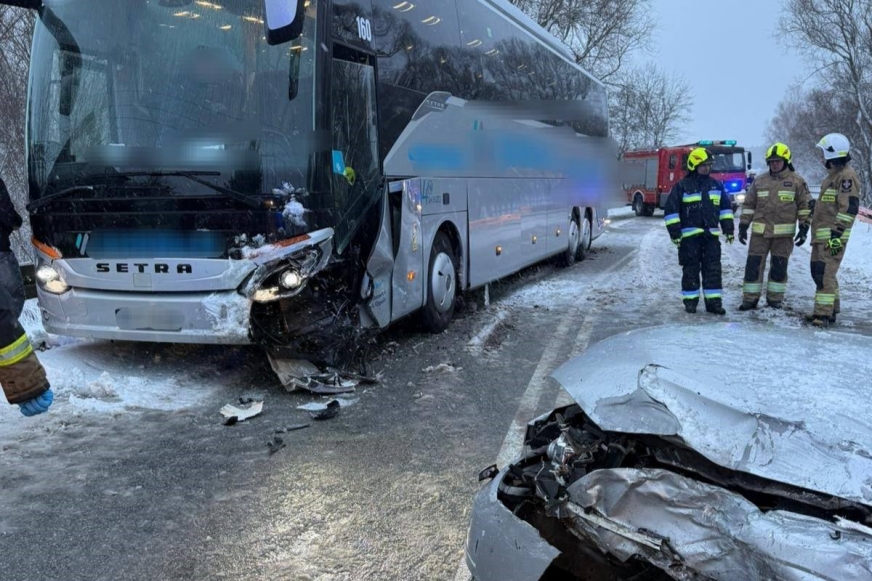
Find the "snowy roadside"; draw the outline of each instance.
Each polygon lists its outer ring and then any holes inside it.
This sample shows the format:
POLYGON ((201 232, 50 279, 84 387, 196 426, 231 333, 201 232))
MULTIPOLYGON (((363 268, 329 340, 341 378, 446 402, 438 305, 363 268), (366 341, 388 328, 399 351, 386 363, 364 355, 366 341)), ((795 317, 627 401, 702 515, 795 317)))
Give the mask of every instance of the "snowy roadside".
POLYGON ((51 413, 29 418, 22 416, 15 405, 0 404, 0 443, 14 439, 26 439, 30 434, 61 429, 73 418, 81 425, 84 416, 114 416, 149 410, 174 412, 197 407, 216 397, 215 390, 240 386, 238 374, 216 372, 210 360, 187 359, 186 346, 172 347, 70 338, 47 333, 42 325, 36 299, 26 301, 20 321, 45 369, 55 395, 51 413))

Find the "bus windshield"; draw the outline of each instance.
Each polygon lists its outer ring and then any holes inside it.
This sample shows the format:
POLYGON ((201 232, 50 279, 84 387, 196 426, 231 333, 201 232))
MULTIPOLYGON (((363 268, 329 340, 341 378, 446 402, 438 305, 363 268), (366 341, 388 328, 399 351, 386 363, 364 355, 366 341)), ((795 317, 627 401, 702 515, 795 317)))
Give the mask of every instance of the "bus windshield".
MULTIPOLYGON (((245 194, 262 194, 288 183, 295 187, 307 187, 309 160, 314 147, 314 6, 307 15, 302 37, 291 43, 271 47, 264 39, 262 0, 124 0, 47 0, 34 36, 28 109, 28 147, 32 199, 118 173, 148 176, 196 171, 215 177, 205 178, 245 194)), ((163 177, 161 183, 172 188, 175 194, 217 195, 215 190, 187 178, 163 177)))

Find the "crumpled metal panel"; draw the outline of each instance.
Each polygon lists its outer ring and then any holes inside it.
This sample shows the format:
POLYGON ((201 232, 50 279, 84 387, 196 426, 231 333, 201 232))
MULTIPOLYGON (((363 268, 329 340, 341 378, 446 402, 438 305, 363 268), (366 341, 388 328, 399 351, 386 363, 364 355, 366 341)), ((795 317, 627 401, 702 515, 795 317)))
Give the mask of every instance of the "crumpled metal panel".
POLYGON ((570 505, 571 519, 582 537, 591 532, 597 536, 589 540, 623 560, 638 554, 660 566, 676 579, 699 579, 698 574, 710 579, 754 581, 872 580, 872 535, 842 525, 784 511, 763 512, 740 495, 660 469, 603 469, 591 472, 571 485, 568 490, 573 503, 584 509, 593 509, 590 516, 570 505), (670 550, 679 557, 684 566, 667 568, 676 561, 670 550), (669 539, 662 550, 654 547, 661 538, 669 539))
POLYGON ((563 365, 552 374, 599 427, 609 431, 675 437, 722 467, 872 505, 872 387, 866 379, 872 375, 872 337, 837 332, 775 329, 746 324, 722 323, 693 326, 666 325, 615 335, 589 348, 584 354, 563 365))
POLYGON ((466 563, 475 581, 538 581, 560 552, 541 537, 534 527, 517 517, 497 499, 498 486, 504 477, 508 468, 504 467, 490 483, 479 491, 475 498, 466 545, 466 563))

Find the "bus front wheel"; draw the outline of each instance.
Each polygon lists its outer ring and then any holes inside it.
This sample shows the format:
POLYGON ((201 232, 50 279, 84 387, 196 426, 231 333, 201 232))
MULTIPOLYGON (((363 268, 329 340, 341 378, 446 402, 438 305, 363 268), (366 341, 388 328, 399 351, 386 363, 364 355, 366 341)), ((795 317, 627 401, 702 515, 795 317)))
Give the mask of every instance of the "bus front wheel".
POLYGON ((425 328, 432 333, 439 333, 445 330, 453 317, 456 303, 457 287, 457 259, 450 241, 447 235, 440 231, 436 235, 431 249, 427 282, 427 298, 422 311, 422 321, 425 328))

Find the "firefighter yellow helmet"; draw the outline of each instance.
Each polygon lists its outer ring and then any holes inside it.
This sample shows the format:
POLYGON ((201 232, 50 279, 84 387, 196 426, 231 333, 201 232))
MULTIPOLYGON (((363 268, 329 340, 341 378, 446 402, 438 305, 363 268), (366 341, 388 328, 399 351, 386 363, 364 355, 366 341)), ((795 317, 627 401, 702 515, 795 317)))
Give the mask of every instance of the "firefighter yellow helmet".
POLYGON ((710 151, 701 147, 699 147, 692 150, 688 156, 687 161, 687 168, 689 171, 693 171, 697 169, 697 167, 703 164, 713 164, 713 157, 710 151))
POLYGON ((767 163, 771 161, 781 160, 788 164, 791 163, 792 155, 788 146, 781 142, 777 142, 771 146, 767 151, 766 158, 767 163))

